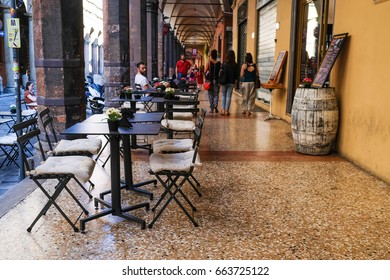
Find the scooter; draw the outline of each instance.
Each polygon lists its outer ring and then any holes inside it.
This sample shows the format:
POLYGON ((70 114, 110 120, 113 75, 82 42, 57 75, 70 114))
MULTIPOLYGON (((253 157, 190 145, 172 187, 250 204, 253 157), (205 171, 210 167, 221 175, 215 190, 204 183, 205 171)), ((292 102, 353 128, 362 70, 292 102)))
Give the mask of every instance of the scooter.
POLYGON ((94 114, 102 114, 105 105, 104 102, 105 101, 104 94, 104 82, 101 76, 96 74, 95 74, 93 78, 91 76, 87 76, 86 78, 85 85, 85 93, 87 101, 87 105, 91 110, 93 115, 94 114))

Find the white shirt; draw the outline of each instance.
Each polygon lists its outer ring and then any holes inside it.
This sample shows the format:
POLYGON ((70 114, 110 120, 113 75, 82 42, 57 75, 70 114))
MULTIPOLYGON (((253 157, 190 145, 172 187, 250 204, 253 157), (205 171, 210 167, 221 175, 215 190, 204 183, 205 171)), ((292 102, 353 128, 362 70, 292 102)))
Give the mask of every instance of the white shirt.
POLYGON ((145 89, 145 85, 149 85, 149 82, 147 78, 141 74, 139 74, 137 73, 135 77, 135 84, 137 84, 141 85, 142 89, 145 89))

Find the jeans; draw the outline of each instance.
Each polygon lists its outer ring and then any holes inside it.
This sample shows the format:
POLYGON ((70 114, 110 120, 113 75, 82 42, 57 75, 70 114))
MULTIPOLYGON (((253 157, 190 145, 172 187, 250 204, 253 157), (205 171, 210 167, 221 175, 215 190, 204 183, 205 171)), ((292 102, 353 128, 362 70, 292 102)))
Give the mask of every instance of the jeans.
POLYGON ((208 91, 210 106, 211 109, 213 109, 218 106, 219 91, 220 87, 216 81, 212 82, 211 81, 211 86, 209 90, 208 91))
POLYGON ((229 111, 231 102, 231 100, 233 89, 235 85, 233 84, 225 84, 227 85, 222 85, 222 110, 224 110, 229 111))

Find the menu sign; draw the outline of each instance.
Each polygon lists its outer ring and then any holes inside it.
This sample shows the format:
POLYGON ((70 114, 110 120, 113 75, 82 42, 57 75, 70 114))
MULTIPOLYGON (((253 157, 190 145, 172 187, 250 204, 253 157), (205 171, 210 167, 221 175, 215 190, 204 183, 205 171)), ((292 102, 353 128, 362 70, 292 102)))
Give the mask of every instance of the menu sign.
POLYGON ((342 34, 334 35, 324 58, 311 86, 315 88, 322 88, 328 76, 343 45, 348 35, 348 33, 344 33, 342 34))

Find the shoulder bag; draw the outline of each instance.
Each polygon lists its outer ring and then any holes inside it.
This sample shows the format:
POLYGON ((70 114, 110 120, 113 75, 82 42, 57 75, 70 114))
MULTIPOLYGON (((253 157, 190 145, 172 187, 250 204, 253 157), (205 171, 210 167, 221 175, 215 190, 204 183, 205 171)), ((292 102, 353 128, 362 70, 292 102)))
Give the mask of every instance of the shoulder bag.
POLYGON ((222 65, 219 72, 218 79, 218 84, 223 85, 225 85, 227 83, 226 70, 226 66, 227 65, 223 64, 222 65))

